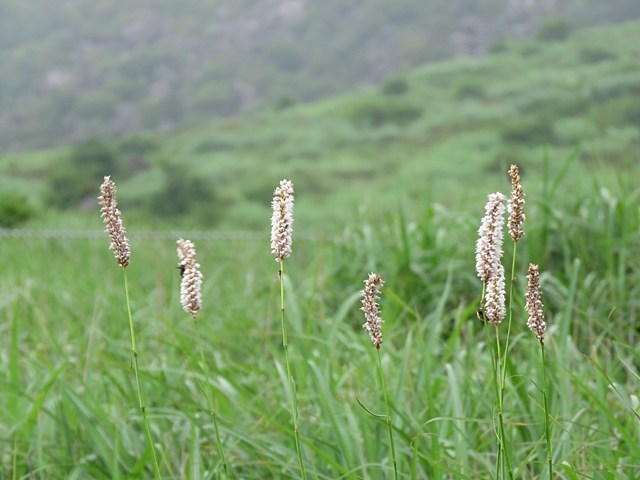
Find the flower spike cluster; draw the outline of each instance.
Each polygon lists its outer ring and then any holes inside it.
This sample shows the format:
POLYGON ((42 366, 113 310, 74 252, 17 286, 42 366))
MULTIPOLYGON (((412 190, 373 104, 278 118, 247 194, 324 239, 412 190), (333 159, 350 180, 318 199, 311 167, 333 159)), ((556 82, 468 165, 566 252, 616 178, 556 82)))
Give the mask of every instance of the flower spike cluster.
POLYGON ((189 240, 179 239, 177 242, 178 245, 177 250, 182 275, 181 286, 181 303, 185 312, 189 313, 195 319, 198 312, 201 308, 201 288, 203 275, 200 271, 200 266, 195 259, 196 251, 193 243, 189 240))
POLYGON ((487 319, 497 325, 506 317, 505 298, 505 289, 504 268, 500 264, 499 271, 489 281, 486 287, 484 310, 487 319))
POLYGON ((523 210, 523 206, 525 202, 524 197, 525 195, 520 180, 519 171, 517 165, 511 165, 509 171, 512 185, 511 194, 507 207, 509 215, 508 224, 510 236, 515 244, 524 234, 523 225, 526 217, 523 210))
POLYGON ((476 243, 476 268, 477 274, 486 287, 486 291, 483 308, 486 319, 498 325, 505 316, 505 290, 504 269, 501 263, 501 259, 503 255, 502 245, 503 241, 503 229, 505 208, 504 203, 506 199, 504 195, 498 192, 489 195, 481 225, 478 231, 479 237, 476 243))
POLYGON ((547 325, 544 320, 543 304, 541 300, 540 280, 539 267, 535 264, 530 264, 528 269, 526 293, 525 296, 526 300, 525 309, 529 315, 527 325, 537 337, 541 345, 544 345, 545 334, 547 325))
POLYGON ((275 189, 274 196, 272 203, 271 240, 271 251, 275 256, 276 262, 281 262, 291 254, 292 248, 292 227, 293 221, 294 191, 292 182, 288 180, 282 180, 278 188, 275 189))
POLYGON ((122 223, 120 211, 117 208, 115 183, 111 180, 109 176, 105 176, 102 184, 100 188, 101 192, 99 199, 101 207, 101 215, 106 226, 105 230, 111 238, 110 248, 114 253, 115 258, 118 264, 124 269, 129 265, 130 257, 130 248, 126 233, 122 223))
POLYGON ((377 303, 380 290, 383 285, 383 281, 379 275, 371 273, 365 282, 365 287, 362 293, 362 305, 361 310, 364 312, 366 323, 362 326, 369 332, 372 343, 378 351, 383 341, 381 331, 381 326, 383 322, 380 316, 379 307, 377 303))

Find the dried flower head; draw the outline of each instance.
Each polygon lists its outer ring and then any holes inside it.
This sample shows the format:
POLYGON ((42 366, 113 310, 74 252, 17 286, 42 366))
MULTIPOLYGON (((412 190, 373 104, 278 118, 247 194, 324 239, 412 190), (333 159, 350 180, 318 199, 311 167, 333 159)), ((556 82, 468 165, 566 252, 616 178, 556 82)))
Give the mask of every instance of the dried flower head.
POLYGON ((481 225, 478 231, 479 237, 476 243, 476 268, 477 274, 484 284, 488 285, 489 281, 498 271, 503 253, 502 249, 504 216, 505 208, 504 206, 505 196, 499 192, 489 195, 481 225))
POLYGON ((508 224, 510 236, 515 244, 524 234, 523 225, 526 217, 523 210, 523 206, 525 202, 524 197, 525 195, 520 180, 518 168, 516 165, 510 165, 509 174, 512 183, 511 194, 507 207, 509 215, 508 224))
POLYGON ((196 251, 193 243, 189 240, 179 239, 177 242, 178 246, 177 251, 179 259, 179 264, 182 273, 181 288, 181 303, 185 312, 189 313, 195 319, 198 312, 201 308, 201 296, 202 274, 200 271, 200 265, 196 262, 195 257, 196 251))
POLYGON ((543 304, 541 300, 540 279, 538 264, 530 264, 528 269, 526 293, 525 296, 526 300, 525 309, 529 315, 527 325, 537 337, 541 345, 544 345, 544 338, 547 325, 544 320, 543 304))
POLYGON ((120 211, 117 208, 115 183, 111 180, 109 176, 105 176, 102 184, 100 188, 101 194, 99 198, 101 206, 101 215, 106 226, 105 230, 109 235, 111 239, 110 249, 113 250, 117 263, 124 269, 129 265, 130 255, 130 249, 125 230, 122 223, 120 211))
POLYGON ((492 322, 496 325, 499 325, 506 315, 505 302, 505 289, 504 268, 500 263, 498 267, 486 285, 486 289, 484 303, 484 313, 487 320, 492 322))
POLYGON ((274 196, 272 203, 271 240, 271 251, 275 256, 275 260, 279 262, 285 259, 291 254, 292 248, 292 225, 293 221, 294 191, 292 182, 287 180, 282 180, 278 188, 275 189, 274 196))
POLYGON ((380 290, 384 282, 378 274, 371 273, 365 282, 365 287, 362 293, 362 305, 361 310, 364 312, 366 323, 362 326, 369 332, 372 343, 378 350, 383 342, 381 332, 381 326, 383 322, 380 316, 379 308, 377 302, 380 290))

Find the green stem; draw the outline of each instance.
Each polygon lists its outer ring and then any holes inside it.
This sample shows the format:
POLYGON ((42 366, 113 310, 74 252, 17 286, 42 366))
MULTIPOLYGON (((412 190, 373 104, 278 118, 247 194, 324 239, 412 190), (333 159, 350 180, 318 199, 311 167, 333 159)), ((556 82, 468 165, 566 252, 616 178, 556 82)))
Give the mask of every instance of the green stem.
MULTIPOLYGON (((482 312, 482 317, 483 327, 485 331, 487 345, 492 363, 492 375, 496 398, 499 398, 499 391, 498 382, 496 378, 496 365, 495 354, 488 328, 488 320, 484 311, 484 304, 486 289, 486 285, 483 281, 483 287, 480 305, 482 312)), ((496 457, 496 478, 500 478, 499 472, 501 471, 502 450, 500 447, 500 432, 497 433, 498 443, 498 449, 496 457)))
MULTIPOLYGON (((489 332, 488 321, 484 312, 484 295, 485 291, 483 286, 483 293, 481 303, 483 310, 483 321, 486 338, 487 346, 489 349, 490 356, 492 363, 492 375, 496 398, 499 398, 499 390, 498 381, 496 377, 496 357, 489 332)), ((498 449, 496 459, 496 478, 500 478, 499 473, 501 470, 502 451, 500 433, 498 430, 497 434, 498 441, 498 449)))
POLYGON ((513 293, 515 281, 515 271, 516 257, 517 243, 514 243, 513 255, 512 259, 511 272, 510 288, 509 297, 509 317, 508 324, 506 341, 505 346, 505 351, 504 366, 502 376, 502 388, 501 392, 503 396, 506 383, 506 368, 508 357, 509 351, 510 335, 512 323, 513 301, 513 293))
POLYGON ((155 449, 149 424, 146 413, 146 408, 142 392, 139 373, 138 354, 136 348, 135 336, 132 317, 129 294, 128 284, 127 280, 126 269, 123 268, 126 299, 129 322, 132 348, 133 363, 137 388, 139 407, 142 413, 146 432, 153 458, 156 479, 161 480, 160 470, 155 449))
POLYGON ((283 262, 281 259, 279 269, 281 300, 281 321, 283 340, 283 348, 285 352, 285 356, 287 376, 292 414, 293 420, 295 443, 302 480, 306 480, 307 478, 303 460, 298 423, 298 413, 293 380, 291 373, 288 349, 288 344, 286 332, 285 317, 284 288, 284 275, 283 262))
POLYGON ((18 478, 18 473, 17 469, 18 467, 17 463, 18 453, 18 444, 17 433, 15 433, 14 436, 13 454, 12 465, 12 478, 13 480, 17 480, 18 478))
POLYGON ((553 474, 552 453, 550 431, 550 419, 548 405, 546 385, 546 367, 544 345, 545 344, 541 343, 542 364, 543 376, 543 395, 545 414, 545 431, 547 451, 547 455, 549 467, 549 479, 553 480, 553 474))
POLYGON ((503 396, 504 386, 502 372, 505 368, 505 367, 502 361, 499 334, 498 325, 495 323, 496 341, 497 350, 496 373, 495 379, 497 383, 496 387, 498 392, 498 404, 499 426, 500 431, 499 436, 499 443, 504 456, 504 464, 506 464, 508 474, 510 479, 513 479, 513 474, 508 451, 504 426, 503 411, 503 396))
POLYGON ((205 398, 207 399, 210 413, 212 417, 217 447, 221 460, 226 480, 229 480, 228 466, 226 461, 217 423, 217 417, 214 400, 214 395, 204 354, 202 339, 196 324, 196 332, 198 340, 202 371, 207 383, 208 393, 205 393, 205 398))
POLYGON ((388 428, 391 450, 392 460, 394 471, 394 478, 398 480, 398 473, 396 456, 394 440, 393 433, 392 424, 385 383, 382 365, 381 361, 380 350, 377 348, 378 363, 383 394, 386 412, 386 421, 388 428))
POLYGON ((513 314, 513 293, 515 281, 515 270, 516 260, 517 242, 514 242, 513 255, 512 254, 511 273, 509 299, 509 316, 507 330, 507 334, 504 352, 504 358, 501 362, 500 353, 500 345, 497 326, 496 327, 496 340, 498 348, 498 366, 500 379, 498 404, 499 408, 500 427, 505 458, 507 465, 507 469, 510 478, 513 478, 513 474, 506 445, 504 443, 505 435, 503 418, 502 414, 504 402, 504 394, 506 387, 506 374, 509 352, 510 337, 513 314))

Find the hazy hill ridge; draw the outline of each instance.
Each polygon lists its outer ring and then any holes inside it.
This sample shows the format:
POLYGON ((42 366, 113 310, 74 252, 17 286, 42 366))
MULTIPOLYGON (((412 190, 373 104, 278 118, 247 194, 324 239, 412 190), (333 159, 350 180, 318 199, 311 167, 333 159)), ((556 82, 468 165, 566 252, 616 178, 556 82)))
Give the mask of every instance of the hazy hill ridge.
POLYGON ((307 101, 375 83, 420 64, 454 55, 476 55, 485 52, 488 42, 502 34, 529 35, 542 15, 563 14, 582 24, 628 19, 640 14, 640 6, 632 0, 559 2, 547 0, 394 0, 324 1, 302 0, 235 0, 175 2, 170 0, 132 0, 125 5, 113 0, 82 1, 78 0, 28 0, 0 2, 0 150, 13 150, 54 145, 96 136, 114 136, 146 129, 166 129, 193 124, 276 104, 285 106, 294 101, 307 101))

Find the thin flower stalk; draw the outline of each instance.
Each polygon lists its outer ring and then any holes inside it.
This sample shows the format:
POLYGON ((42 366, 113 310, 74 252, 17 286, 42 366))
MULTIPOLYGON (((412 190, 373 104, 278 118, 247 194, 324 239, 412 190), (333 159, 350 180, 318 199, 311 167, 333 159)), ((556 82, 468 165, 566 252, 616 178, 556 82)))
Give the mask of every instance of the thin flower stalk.
POLYGON ((511 195, 507 203, 508 219, 508 230, 514 245, 511 266, 511 275, 509 293, 509 304, 508 311, 509 315, 507 329, 507 333, 504 351, 504 358, 503 362, 500 366, 501 372, 499 398, 499 405, 504 405, 504 396, 506 388, 506 366, 508 362, 510 339, 513 315, 513 292, 516 279, 515 274, 517 246, 517 242, 525 233, 523 228, 526 217, 523 208, 525 202, 524 198, 525 194, 521 182, 518 167, 515 165, 511 165, 508 172, 511 182, 511 195))
POLYGON ((378 303, 380 290, 383 285, 382 277, 372 272, 364 282, 365 286, 362 292, 362 305, 361 309, 364 313, 366 322, 363 326, 369 333, 372 344, 376 349, 378 361, 378 365, 385 406, 386 420, 389 436, 394 474, 394 479, 398 479, 398 473, 397 462, 391 417, 386 388, 380 352, 380 348, 383 342, 381 328, 383 321, 381 318, 378 303))
POLYGON ((503 232, 505 208, 504 203, 506 199, 499 191, 489 195, 481 225, 478 231, 479 236, 476 245, 476 273, 483 283, 481 302, 482 318, 485 322, 485 329, 488 345, 491 346, 487 322, 493 322, 495 329, 495 358, 493 348, 491 348, 492 363, 493 367, 492 372, 498 407, 499 429, 497 433, 498 450, 496 472, 503 472, 505 467, 510 478, 514 478, 510 461, 504 426, 503 409, 503 396, 502 392, 504 388, 503 373, 506 369, 502 356, 498 327, 505 316, 505 291, 504 268, 501 262, 503 254, 503 232))
MULTIPOLYGON (((517 243, 520 238, 525 235, 523 226, 526 218, 523 207, 525 202, 524 198, 525 196, 520 177, 517 165, 512 164, 508 172, 511 182, 511 195, 507 205, 507 210, 509 214, 508 221, 508 227, 510 235, 514 245, 511 266, 511 273, 509 297, 509 316, 506 341, 505 346, 505 365, 508 359, 513 308, 513 292, 516 279, 515 274, 517 243)), ((506 367, 503 371, 502 382, 503 388, 500 394, 504 395, 504 388, 506 380, 506 367)))
POLYGON ((284 276, 284 260, 292 253, 292 231, 293 219, 294 191, 292 182, 288 180, 282 180, 274 192, 274 197, 272 203, 271 236, 271 251, 279 265, 279 270, 281 311, 281 323, 283 343, 292 416, 295 444, 301 476, 303 480, 307 479, 303 458, 298 421, 298 412, 294 381, 291 373, 285 317, 284 276))
POLYGON ((545 351, 544 347, 545 343, 545 337, 547 324, 544 320, 544 306, 541 299, 540 279, 539 268, 536 264, 530 264, 528 269, 525 308, 529 317, 527 322, 527 326, 536 336, 541 348, 541 354, 543 381, 543 401, 545 413, 545 431, 549 479, 553 480, 553 473, 552 450, 550 432, 550 415, 548 406, 547 389, 545 351))
POLYGON ((145 402, 141 386, 139 371, 139 362, 132 316, 126 271, 130 258, 130 249, 128 240, 123 226, 120 212, 117 207, 116 196, 116 188, 114 182, 106 175, 100 188, 101 192, 100 201, 102 217, 111 240, 110 248, 114 253, 117 262, 123 269, 125 293, 132 349, 132 364, 135 375, 139 408, 142 414, 146 432, 153 459, 155 476, 159 480, 161 475, 156 452, 147 415, 145 402))
MULTIPOLYGON (((179 239, 177 250, 181 275, 181 286, 180 291, 181 303, 184 311, 192 316, 195 323, 198 312, 202 309, 202 302, 201 289, 203 276, 200 270, 200 265, 196 261, 196 252, 194 244, 190 240, 179 239)), ((199 330, 196 324, 196 332, 201 362, 201 369, 207 385, 207 392, 202 387, 201 389, 208 403, 209 411, 213 421, 215 438, 222 465, 225 478, 229 480, 228 466, 220 437, 215 404, 213 387, 211 383, 207 363, 205 359, 202 338, 199 330)))

